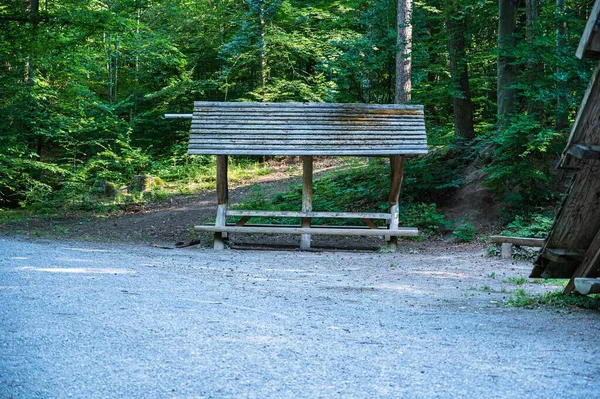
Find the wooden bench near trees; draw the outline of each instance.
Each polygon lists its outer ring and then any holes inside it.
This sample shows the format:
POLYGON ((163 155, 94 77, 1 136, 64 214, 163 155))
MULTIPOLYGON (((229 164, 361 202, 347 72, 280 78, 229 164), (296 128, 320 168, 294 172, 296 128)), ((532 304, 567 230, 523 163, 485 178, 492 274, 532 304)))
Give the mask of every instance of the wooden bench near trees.
POLYGON ((418 229, 411 227, 400 227, 398 202, 403 176, 404 157, 427 154, 427 144, 423 108, 419 105, 386 105, 307 103, 251 103, 195 102, 193 114, 181 115, 166 114, 167 118, 183 117, 192 119, 188 154, 205 154, 217 156, 217 197, 218 205, 215 225, 194 226, 195 231, 215 232, 214 249, 224 249, 227 233, 301 234, 300 249, 309 249, 311 244, 311 235, 316 234, 354 236, 384 236, 394 250, 397 236, 418 236, 418 229), (313 156, 353 156, 390 157, 391 177, 388 212, 380 213, 345 212, 315 212, 312 207, 313 189, 313 156), (302 210, 293 211, 228 210, 228 159, 229 155, 286 156, 301 156, 303 163, 303 181, 302 210), (337 218, 360 219, 365 223, 365 227, 311 226, 311 218, 337 218), (248 224, 249 219, 255 217, 301 218, 301 226, 262 225, 248 224), (378 227, 372 220, 386 220, 387 228, 378 227), (241 217, 237 223, 227 223, 229 217, 241 217))

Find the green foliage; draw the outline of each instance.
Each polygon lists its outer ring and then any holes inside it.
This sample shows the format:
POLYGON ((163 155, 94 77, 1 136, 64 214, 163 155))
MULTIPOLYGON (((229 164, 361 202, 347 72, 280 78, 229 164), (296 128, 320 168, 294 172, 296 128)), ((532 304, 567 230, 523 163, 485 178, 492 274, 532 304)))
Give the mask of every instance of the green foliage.
POLYGON ((507 229, 502 234, 506 236, 539 238, 546 238, 553 224, 553 218, 551 217, 539 214, 534 214, 528 217, 518 216, 511 222, 507 225, 507 229))
POLYGON ((503 281, 504 283, 508 283, 518 285, 522 285, 526 283, 528 281, 527 278, 526 278, 522 276, 511 276, 503 281))
POLYGON ((459 224, 454 230, 452 234, 456 242, 468 242, 472 241, 475 237, 477 232, 474 226, 470 224, 459 224))
POLYGON ((561 291, 551 292, 545 294, 537 295, 529 293, 523 289, 519 288, 510 294, 505 303, 507 306, 533 308, 543 306, 565 308, 579 308, 600 311, 600 296, 596 294, 584 296, 573 294, 565 294, 561 291))
MULTIPOLYGON (((8 2, 0 11, 0 207, 36 206, 48 209, 66 207, 94 207, 107 201, 99 198, 109 183, 119 189, 139 173, 158 176, 184 193, 214 186, 214 164, 211 157, 188 157, 185 152, 189 121, 163 120, 164 112, 190 112, 193 100, 238 101, 307 101, 393 103, 396 43, 396 2, 389 0, 300 1, 296 0, 199 0, 191 2, 142 2, 130 0, 104 3, 68 0, 44 4, 37 21, 30 18, 30 2, 8 2)), ((403 196, 405 212, 432 232, 446 228, 436 213, 418 203, 442 202, 460 185, 467 166, 485 167, 487 183, 513 214, 518 209, 545 209, 557 204, 556 177, 550 172, 565 143, 565 128, 556 126, 559 119, 573 120, 592 66, 573 57, 592 0, 569 2, 563 12, 551 2, 541 3, 533 39, 525 40, 523 31, 510 55, 519 74, 515 84, 518 100, 512 117, 498 123, 496 113, 497 3, 436 0, 413 5, 412 101, 425 105, 430 155, 407 160, 403 196), (472 99, 476 140, 470 144, 455 140, 452 99, 460 95, 450 67, 448 22, 460 23, 472 99), (556 33, 564 26, 564 35, 556 33)), ((388 166, 376 160, 324 178, 316 184, 315 208, 323 210, 385 210, 388 166)), ((231 166, 235 181, 266 172, 254 161, 241 160, 231 166)), ((298 207, 300 186, 273 199, 275 208, 298 207)), ((116 195, 114 203, 140 200, 116 195)), ((523 6, 519 10, 519 27, 525 27, 523 6)))
MULTIPOLYGON (((313 210, 324 212, 340 212, 345 211, 368 212, 376 212, 387 211, 387 197, 389 190, 389 178, 381 178, 389 175, 389 166, 377 159, 371 159, 366 164, 359 161, 350 161, 337 171, 325 173, 316 177, 314 184, 313 210)), ((255 189, 250 195, 239 207, 245 209, 294 211, 298 211, 302 206, 302 184, 294 183, 289 185, 286 191, 274 194, 271 199, 259 189, 255 189)), ((342 224, 351 224, 356 222, 354 221, 340 219, 324 220, 316 218, 313 223, 342 224)), ((264 222, 271 222, 296 223, 297 220, 288 218, 284 219, 263 219, 264 222)))
POLYGON ((405 177, 403 183, 403 196, 413 201, 439 201, 445 199, 452 191, 460 186, 463 180, 462 175, 463 171, 469 160, 469 153, 462 147, 453 143, 447 145, 432 148, 430 153, 426 156, 407 160, 405 177))
POLYGON ((497 192, 502 194, 504 200, 508 205, 545 206, 555 203, 558 198, 555 193, 555 182, 550 172, 554 165, 550 163, 548 154, 559 154, 564 147, 566 139, 564 135, 544 126, 531 115, 517 115, 511 119, 509 124, 497 134, 483 142, 493 144, 494 151, 493 156, 494 162, 486 170, 487 175, 486 184, 497 192))
POLYGON ((436 204, 415 203, 401 210, 399 218, 399 224, 404 226, 419 227, 423 237, 430 237, 435 235, 448 228, 449 228, 450 224, 445 218, 445 216, 439 213, 436 208, 436 204))
MULTIPOLYGON (((341 212, 345 211, 364 212, 387 212, 387 197, 389 189, 389 179, 382 179, 390 167, 379 160, 370 160, 367 164, 351 163, 335 172, 330 172, 318 177, 314 184, 313 210, 325 212, 341 212)), ((270 197, 258 188, 254 188, 246 200, 234 208, 252 210, 265 210, 296 211, 301 209, 302 193, 302 184, 292 183, 286 191, 277 193, 270 197)), ((435 204, 413 203, 415 204, 401 204, 399 223, 405 226, 420 227, 423 237, 430 237, 450 227, 450 223, 438 212, 435 204)), ((315 218, 314 224, 356 224, 355 220, 331 219, 323 219, 315 218)), ((266 223, 298 223, 292 218, 263 218, 255 220, 266 223)))
POLYGON ((500 256, 501 252, 499 248, 496 246, 491 246, 486 249, 486 256, 489 257, 496 257, 500 256))
MULTIPOLYGON (((553 3, 540 3, 539 17, 532 23, 527 25, 528 33, 523 25, 515 48, 509 49, 505 55, 513 59, 512 65, 520 71, 513 87, 517 94, 517 101, 510 117, 501 121, 484 136, 479 137, 481 147, 491 149, 491 158, 487 170, 487 183, 512 211, 525 208, 555 206, 561 198, 556 195, 557 174, 551 173, 565 145, 569 123, 574 118, 576 107, 581 99, 589 78, 592 66, 590 62, 583 62, 574 56, 585 22, 580 13, 592 6, 590 1, 568 3, 565 9, 561 10, 553 3)), ((525 17, 525 8, 520 8, 518 18, 525 17)))

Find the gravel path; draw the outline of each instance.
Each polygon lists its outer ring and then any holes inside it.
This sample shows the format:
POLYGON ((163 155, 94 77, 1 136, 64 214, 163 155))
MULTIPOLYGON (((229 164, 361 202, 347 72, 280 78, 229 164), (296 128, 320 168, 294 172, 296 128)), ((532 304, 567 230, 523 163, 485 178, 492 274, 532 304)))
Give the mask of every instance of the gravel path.
POLYGON ((481 250, 440 247, 395 254, 337 252, 215 251, 195 248, 168 250, 138 246, 95 244, 73 241, 36 241, 0 238, 0 398, 438 398, 467 397, 506 398, 600 397, 600 346, 596 335, 600 328, 600 314, 581 310, 545 309, 530 310, 503 306, 504 292, 519 288, 538 293, 550 287, 531 283, 519 287, 504 280, 509 276, 527 276, 531 265, 486 258, 481 250))

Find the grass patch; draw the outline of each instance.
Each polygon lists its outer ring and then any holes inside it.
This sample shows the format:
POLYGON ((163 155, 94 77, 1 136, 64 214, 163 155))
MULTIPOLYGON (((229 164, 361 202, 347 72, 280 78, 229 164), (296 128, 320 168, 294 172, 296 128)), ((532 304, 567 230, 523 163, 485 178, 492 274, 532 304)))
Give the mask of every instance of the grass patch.
POLYGON ((0 209, 0 224, 21 222, 29 220, 33 215, 31 211, 22 209, 0 209))
POLYGON ((525 284, 528 280, 527 278, 520 276, 512 276, 510 277, 509 277, 502 282, 507 283, 518 285, 522 285, 525 284))
POLYGON ((532 294, 520 288, 511 293, 505 302, 505 305, 513 307, 535 308, 544 306, 566 308, 579 308, 600 311, 600 296, 596 294, 585 296, 573 294, 566 295, 561 291, 550 292, 545 294, 532 294))
MULTIPOLYGON (((144 192, 127 192, 121 189, 132 182, 123 176, 114 176, 114 183, 110 182, 117 192, 110 196, 94 188, 98 182, 82 172, 80 176, 75 174, 70 180, 65 181, 61 189, 53 191, 51 195, 44 196, 25 204, 19 209, 0 209, 0 224, 25 222, 29 220, 53 217, 66 217, 90 215, 108 215, 121 211, 131 205, 140 205, 150 202, 163 201, 178 195, 190 195, 199 191, 216 189, 216 164, 213 157, 186 157, 183 161, 171 164, 167 162, 156 162, 144 173, 162 182, 160 186, 150 187, 144 192)), ((230 160, 228 174, 230 184, 235 185, 269 173, 270 169, 269 163, 260 163, 253 159, 240 158, 230 160)))
POLYGON ((551 278, 553 279, 534 278, 533 280, 532 278, 532 283, 538 284, 549 285, 559 286, 564 287, 568 284, 569 280, 570 279, 557 279, 551 278))

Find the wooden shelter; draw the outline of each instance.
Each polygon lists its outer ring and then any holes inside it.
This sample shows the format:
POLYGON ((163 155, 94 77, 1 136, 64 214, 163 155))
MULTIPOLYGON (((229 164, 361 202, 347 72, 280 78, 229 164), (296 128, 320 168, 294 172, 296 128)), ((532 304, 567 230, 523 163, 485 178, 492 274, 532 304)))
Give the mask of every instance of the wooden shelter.
MULTIPOLYGON (((549 235, 545 242, 532 270, 531 277, 554 278, 569 278, 570 281, 564 292, 569 293, 575 288, 575 278, 600 278, 600 61, 594 71, 558 167, 574 170, 575 174, 569 191, 561 206, 549 235)), ((600 59, 600 27, 597 23, 600 17, 600 0, 596 1, 577 51, 577 57, 600 59)))
POLYGON ((418 105, 333 104, 329 103, 258 103, 246 102, 230 103, 197 101, 194 105, 194 113, 190 115, 169 115, 165 117, 182 117, 192 119, 188 154, 208 154, 217 156, 217 196, 218 206, 215 224, 195 226, 196 231, 215 233, 214 249, 224 249, 228 233, 301 234, 300 249, 310 249, 311 235, 315 234, 357 236, 384 236, 395 248, 395 239, 399 236, 416 236, 419 229, 398 226, 399 216, 398 203, 402 180, 404 157, 428 153, 423 107, 418 105), (313 185, 313 156, 385 156, 391 158, 392 177, 389 198, 389 212, 370 213, 358 212, 315 212, 312 207, 313 185), (228 207, 227 163, 230 155, 276 155, 301 156, 303 161, 303 184, 302 209, 295 211, 233 210, 228 207), (349 227, 335 226, 313 226, 310 221, 314 218, 360 219, 366 225, 349 227), (268 225, 247 223, 249 219, 258 217, 296 218, 300 220, 300 225, 268 225), (387 227, 379 227, 374 223, 376 219, 385 220, 387 227), (229 224, 227 218, 242 218, 229 224))

